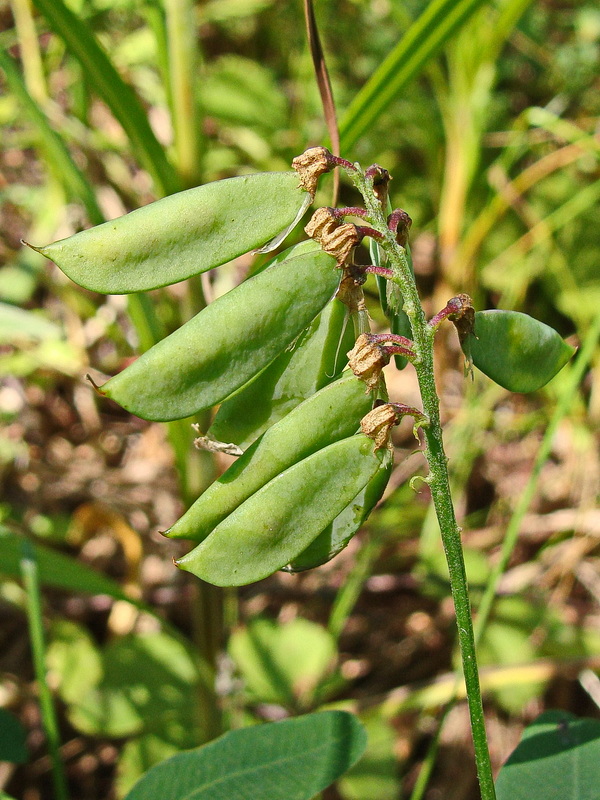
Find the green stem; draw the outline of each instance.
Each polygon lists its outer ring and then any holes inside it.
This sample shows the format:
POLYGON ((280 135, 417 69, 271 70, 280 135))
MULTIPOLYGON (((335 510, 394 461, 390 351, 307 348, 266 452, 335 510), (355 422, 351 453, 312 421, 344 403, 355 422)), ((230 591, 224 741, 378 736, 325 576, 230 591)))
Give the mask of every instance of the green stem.
POLYGON ((45 649, 38 568, 34 550, 30 542, 24 538, 22 546, 22 555, 20 564, 27 600, 27 611, 35 674, 39 693, 42 722, 47 739, 52 768, 54 794, 57 800, 68 800, 67 784, 60 752, 60 738, 58 725, 50 689, 47 682, 45 658, 45 649))
POLYGON ((30 0, 11 0, 11 5, 20 47, 25 84, 30 95, 37 102, 43 104, 48 100, 48 96, 37 32, 32 12, 30 0))
POLYGON ((189 0, 166 0, 165 5, 169 58, 170 88, 169 94, 171 101, 177 163, 178 171, 186 186, 196 186, 200 172, 200 122, 198 118, 197 96, 195 90, 195 84, 198 68, 197 32, 194 16, 194 3, 189 0))
POLYGON ((438 397, 434 380, 433 347, 434 331, 428 326, 404 249, 398 244, 395 234, 389 229, 380 203, 370 182, 361 169, 349 173, 356 187, 363 195, 370 225, 382 235, 380 245, 385 251, 394 276, 392 280, 400 287, 405 302, 404 309, 410 320, 416 357, 414 364, 419 384, 424 411, 428 418, 427 424, 423 426, 424 438, 424 453, 429 466, 429 474, 427 478, 438 520, 449 570, 451 590, 454 602, 464 677, 466 686, 477 770, 482 800, 494 800, 495 794, 484 720, 483 708, 476 657, 474 634, 460 532, 455 516, 450 488, 446 456, 444 452, 438 397))

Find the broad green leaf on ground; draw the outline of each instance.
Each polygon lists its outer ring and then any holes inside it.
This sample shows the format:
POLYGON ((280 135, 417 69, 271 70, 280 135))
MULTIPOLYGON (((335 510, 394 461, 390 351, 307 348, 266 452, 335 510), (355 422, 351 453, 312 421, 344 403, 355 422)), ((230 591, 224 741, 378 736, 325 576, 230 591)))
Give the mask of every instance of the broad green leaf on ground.
MULTIPOLYGON (((144 734, 127 740, 120 752, 115 783, 116 797, 122 797, 134 786, 137 781, 155 765, 180 752, 182 748, 167 740, 162 732, 144 734)), ((187 746, 194 746, 196 742, 187 746)))
POLYGON ((60 695, 67 704, 70 722, 79 730, 90 735, 118 737, 153 732, 180 748, 188 747, 199 740, 195 707, 198 696, 199 672, 185 645, 166 633, 134 634, 112 641, 102 649, 97 648, 85 633, 65 624, 55 627, 49 649, 49 663, 58 683, 60 695))
POLYGON ((179 329, 145 353, 129 367, 103 385, 100 391, 131 412, 145 419, 164 421, 184 418, 220 402, 242 386, 286 349, 327 303, 335 291, 341 276, 332 259, 320 250, 278 263, 244 282, 212 303, 179 329))
POLYGON ((178 754, 151 769, 126 796, 125 800, 181 800, 192 798, 198 800, 309 800, 332 783, 360 758, 366 746, 366 735, 357 718, 343 711, 326 711, 288 720, 228 732, 217 740, 195 750, 178 754))
POLYGON ((399 775, 401 767, 396 752, 398 736, 390 722, 381 715, 380 711, 377 709, 360 715, 360 719, 366 730, 368 738, 367 748, 362 758, 341 778, 339 785, 344 800, 396 800, 400 795, 400 780, 399 775))
POLYGON ((336 654, 335 642, 331 634, 321 626, 308 620, 299 618, 280 624, 267 618, 255 618, 246 627, 234 631, 229 640, 229 652, 242 676, 245 686, 253 701, 278 704, 290 707, 309 704, 320 681, 324 680, 331 668, 336 654))
POLYGON ((262 245, 291 224, 310 196, 298 187, 298 175, 294 172, 274 172, 244 176, 217 181, 166 197, 123 216, 59 241, 35 249, 56 263, 74 282, 93 291, 118 294, 148 290, 172 284, 226 263, 236 257, 262 245))
POLYGON ((26 746, 26 731, 16 717, 5 709, 0 706, 0 762, 23 763, 28 760, 28 754, 26 746))
POLYGON ((526 728, 521 741, 501 769, 496 782, 497 800, 597 800, 600 795, 599 784, 600 746, 600 720, 580 718, 566 711, 547 711, 526 728))
POLYGON ((532 392, 542 387, 562 369, 576 350, 566 343, 554 329, 523 313, 503 310, 476 311, 474 335, 469 335, 463 344, 463 349, 467 357, 472 359, 474 365, 502 387, 514 392, 532 392))

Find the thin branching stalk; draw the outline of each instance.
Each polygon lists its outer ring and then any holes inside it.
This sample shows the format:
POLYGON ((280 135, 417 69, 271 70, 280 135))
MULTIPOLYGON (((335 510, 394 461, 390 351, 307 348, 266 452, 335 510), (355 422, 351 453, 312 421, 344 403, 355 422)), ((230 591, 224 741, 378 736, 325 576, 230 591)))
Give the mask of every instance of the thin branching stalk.
POLYGON ((404 301, 404 309, 410 319, 416 358, 413 362, 417 374, 424 411, 428 422, 422 426, 424 437, 424 453, 430 470, 426 480, 429 485, 439 524, 448 566, 457 622, 458 634, 474 744, 476 765, 482 800, 494 800, 495 794, 484 720, 483 708, 476 657, 473 627, 460 532, 455 516, 450 488, 446 456, 444 451, 438 397, 434 380, 433 347, 434 331, 427 323, 404 249, 397 242, 395 233, 389 229, 379 200, 373 189, 372 182, 359 167, 348 173, 365 200, 369 223, 382 237, 379 243, 385 252, 393 274, 392 280, 400 287, 404 301))

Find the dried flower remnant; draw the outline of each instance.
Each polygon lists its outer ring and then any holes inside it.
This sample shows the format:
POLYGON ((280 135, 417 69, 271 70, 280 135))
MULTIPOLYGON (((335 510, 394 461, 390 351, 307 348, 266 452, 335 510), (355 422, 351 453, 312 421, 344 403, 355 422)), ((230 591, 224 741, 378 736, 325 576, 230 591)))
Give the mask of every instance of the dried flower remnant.
POLYGON ((384 447, 391 447, 391 428, 398 423, 397 414, 393 404, 387 403, 374 407, 361 421, 361 432, 375 441, 375 449, 380 449, 384 447))
MULTIPOLYGON (((243 450, 237 445, 233 443, 228 443, 219 441, 208 435, 201 435, 194 439, 193 444, 197 449, 215 453, 222 453, 237 457, 243 455, 243 450)), ((192 426, 196 432, 200 433, 200 426, 195 422, 192 426)))
POLYGON ((310 148, 300 155, 294 158, 292 162, 292 167, 298 174, 301 188, 308 192, 313 198, 316 192, 319 177, 332 169, 334 165, 330 161, 331 153, 324 147, 318 147, 310 148))
POLYGON ((353 250, 362 240, 363 236, 355 225, 351 223, 342 223, 333 208, 318 208, 305 228, 306 233, 313 239, 321 244, 322 249, 328 254, 335 258, 338 267, 342 267, 348 260, 353 250))
POLYGON ((385 213, 387 207, 389 184, 391 176, 388 170, 377 164, 372 164, 365 172, 365 176, 372 180, 373 190, 385 213))
POLYGON ((434 316, 428 323, 430 327, 434 329, 438 327, 441 322, 446 319, 450 320, 456 327, 461 345, 474 330, 475 312, 472 299, 466 293, 462 293, 449 300, 445 307, 434 316))
POLYGON ((406 248, 408 240, 408 233, 412 224, 412 220, 408 213, 402 209, 395 209, 389 216, 387 221, 388 227, 391 231, 396 233, 396 238, 399 245, 406 248))
POLYGON ((357 339, 354 348, 348 352, 349 366, 357 377, 366 383, 368 391, 375 390, 378 385, 382 370, 389 362, 391 356, 384 347, 372 341, 370 334, 361 334, 357 339))
POLYGON ((310 220, 306 226, 305 231, 310 238, 320 243, 324 237, 326 238, 332 234, 334 230, 338 228, 341 223, 340 218, 335 209, 328 207, 322 207, 315 210, 310 220))
POLYGON ((391 447, 390 435, 392 427, 399 424, 403 417, 411 415, 414 419, 413 433, 418 440, 417 428, 427 424, 427 417, 418 409, 399 403, 380 403, 361 420, 361 431, 375 441, 376 450, 386 446, 391 447))

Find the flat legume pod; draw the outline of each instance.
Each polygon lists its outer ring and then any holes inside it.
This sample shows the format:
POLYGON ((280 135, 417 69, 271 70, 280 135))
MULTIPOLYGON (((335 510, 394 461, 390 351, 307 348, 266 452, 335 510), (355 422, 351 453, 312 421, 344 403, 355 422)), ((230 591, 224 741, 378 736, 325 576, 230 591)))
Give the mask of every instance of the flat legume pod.
POLYGON ((210 436, 220 441, 233 442, 244 450, 271 425, 280 420, 300 403, 339 376, 347 363, 347 353, 355 344, 353 326, 348 316, 347 308, 334 297, 301 335, 291 349, 281 354, 263 371, 233 395, 222 403, 208 432, 210 436))
POLYGON ((208 537, 188 554, 176 562, 178 566, 215 585, 224 586, 244 585, 266 577, 296 558, 358 494, 379 469, 383 456, 381 451, 374 452, 374 441, 360 434, 334 443, 295 464, 261 488, 216 527, 208 537))
POLYGON ((526 393, 538 390, 559 372, 575 352, 575 348, 566 343, 553 328, 523 313, 503 310, 489 310, 475 313, 474 335, 469 335, 463 344, 463 351, 484 374, 509 391, 526 393))
POLYGON ((298 175, 294 172, 277 172, 237 177, 214 182, 169 196, 123 216, 49 245, 35 249, 53 261, 77 284, 94 291, 117 294, 148 290, 172 284, 220 265, 265 243, 292 223, 303 207, 310 203, 310 196, 298 187, 298 175))
POLYGON ((212 303, 179 329, 153 347, 123 371, 104 384, 100 391, 131 412, 145 419, 163 421, 184 418, 222 401, 264 368, 297 337, 331 298, 339 282, 339 273, 332 258, 320 251, 303 255, 278 263, 241 284, 212 303))
POLYGON ((331 384, 304 401, 281 420, 269 428, 264 435, 241 456, 219 479, 212 483, 190 508, 165 534, 170 537, 191 539, 198 542, 205 539, 215 527, 249 497, 284 470, 313 453, 334 442, 352 435, 359 429, 361 418, 372 408, 372 397, 365 393, 364 384, 350 373, 331 384))
POLYGON ((283 570, 293 573, 312 569, 327 563, 345 548, 364 523, 375 506, 382 496, 391 475, 393 464, 392 455, 388 450, 384 455, 380 468, 375 475, 353 500, 313 542, 295 559, 283 570))

